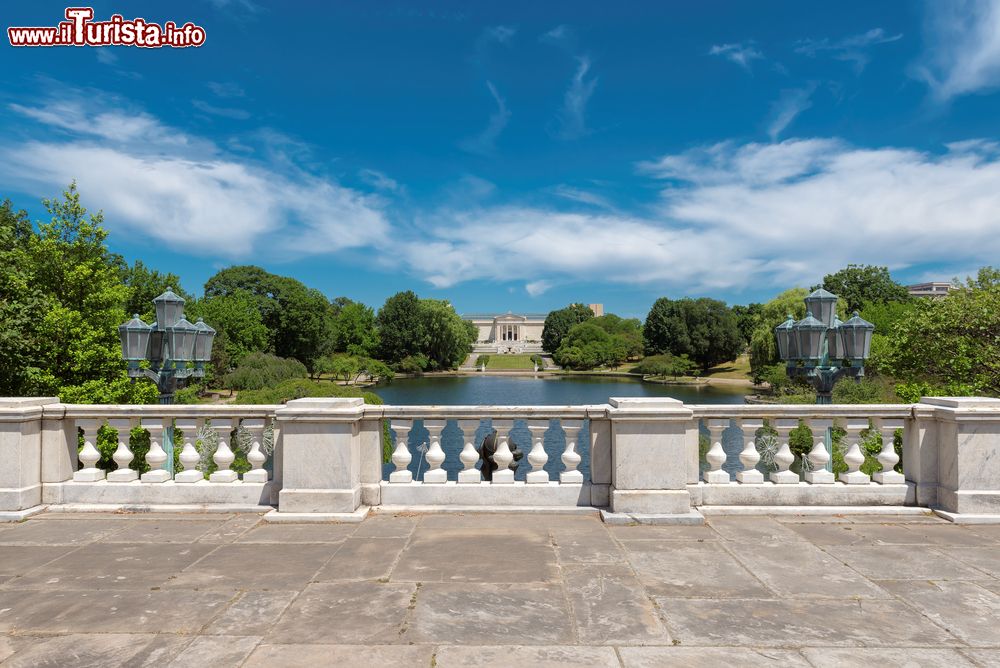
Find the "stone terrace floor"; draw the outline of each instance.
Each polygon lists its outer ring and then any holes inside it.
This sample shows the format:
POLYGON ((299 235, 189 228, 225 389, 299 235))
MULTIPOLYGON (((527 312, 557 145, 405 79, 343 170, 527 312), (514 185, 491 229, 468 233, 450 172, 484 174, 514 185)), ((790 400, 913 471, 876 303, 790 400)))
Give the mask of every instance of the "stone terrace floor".
POLYGON ((44 515, 0 528, 0 655, 3 666, 322 666, 681 666, 1000 666, 1000 526, 955 526, 930 516, 768 517, 713 517, 705 527, 604 526, 596 516, 538 515, 470 515, 374 516, 360 524, 266 524, 257 515, 44 515))

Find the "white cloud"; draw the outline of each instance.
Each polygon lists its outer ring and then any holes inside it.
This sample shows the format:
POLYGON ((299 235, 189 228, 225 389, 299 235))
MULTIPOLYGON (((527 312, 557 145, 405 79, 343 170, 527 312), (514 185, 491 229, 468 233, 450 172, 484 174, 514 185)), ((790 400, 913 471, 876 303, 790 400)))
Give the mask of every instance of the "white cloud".
POLYGON ((206 85, 213 94, 221 98, 245 97, 245 90, 239 85, 233 82, 208 82, 206 85))
POLYGON ((109 229, 123 229, 197 255, 235 259, 246 257, 265 246, 272 251, 321 253, 381 243, 389 230, 381 201, 284 164, 274 165, 246 161, 227 155, 210 142, 164 125, 147 113, 131 109, 118 110, 118 101, 68 94, 66 99, 36 107, 10 105, 13 110, 46 126, 47 132, 36 140, 0 143, 0 177, 23 188, 28 192, 48 195, 76 178, 86 199, 105 211, 109 229), (52 128, 59 129, 64 136, 52 137, 52 128))
POLYGON ((215 106, 201 100, 192 100, 192 105, 197 109, 205 113, 231 119, 240 120, 245 120, 250 118, 251 114, 246 110, 237 108, 221 107, 215 106))
POLYGON ((871 59, 868 50, 873 46, 897 41, 902 38, 902 34, 889 35, 881 28, 875 28, 862 33, 853 35, 837 40, 826 38, 818 40, 814 39, 801 40, 794 51, 814 58, 821 53, 828 53, 835 59, 853 63, 857 72, 861 72, 871 59))
POLYGON ((597 207, 607 209, 615 208, 607 198, 595 193, 577 188, 564 184, 560 184, 551 189, 552 193, 559 197, 572 201, 597 207))
POLYGON ((487 87, 497 106, 496 110, 491 114, 486 128, 479 134, 460 143, 459 147, 466 151, 482 155, 488 155, 493 153, 496 147, 496 141, 509 121, 511 113, 507 107, 505 101, 500 95, 492 82, 487 81, 487 87))
POLYGON ((577 58, 578 66, 564 96, 564 102, 559 117, 561 124, 560 137, 564 139, 576 139, 589 133, 586 122, 586 106, 596 87, 597 78, 586 79, 592 64, 587 56, 577 58))
POLYGON ((767 131, 773 142, 777 139, 780 135, 794 120, 800 114, 812 106, 811 97, 815 90, 815 84, 810 84, 803 88, 782 90, 778 99, 772 104, 770 114, 767 131))
POLYGON ((516 29, 512 27, 504 25, 498 25, 486 29, 485 33, 484 33, 487 39, 503 44, 509 43, 516 33, 516 29))
POLYGON ((745 69, 749 73, 751 70, 751 61, 764 58, 763 53, 755 46, 753 42, 741 42, 718 45, 713 45, 709 51, 709 55, 717 55, 721 56, 745 69))
POLYGON ((359 178, 364 182, 377 190, 388 192, 398 192, 402 190, 402 187, 396 180, 377 170, 365 168, 359 171, 359 178))
POLYGON ((525 285, 525 290, 532 298, 543 294, 550 289, 553 285, 552 281, 542 280, 530 282, 525 285))
POLYGON ((660 290, 693 293, 808 284, 852 262, 887 265, 892 269, 943 263, 974 267, 1000 255, 1000 190, 1000 152, 988 142, 966 142, 938 155, 897 148, 861 149, 834 139, 808 139, 769 144, 724 143, 666 156, 640 165, 641 173, 671 181, 658 208, 639 216, 616 213, 568 213, 550 208, 512 205, 444 208, 421 218, 422 237, 400 243, 400 255, 413 272, 440 288, 471 280, 523 283, 530 294, 557 282, 594 281, 655 286, 660 290))
POLYGON ((945 2, 926 2, 925 38, 926 50, 921 62, 914 67, 914 74, 928 84, 937 100, 943 102, 960 95, 991 91, 1000 87, 1000 0, 952 0, 945 2))
POLYGON ((118 57, 110 47, 103 47, 95 50, 96 59, 102 64, 111 66, 116 65, 118 61, 118 57))

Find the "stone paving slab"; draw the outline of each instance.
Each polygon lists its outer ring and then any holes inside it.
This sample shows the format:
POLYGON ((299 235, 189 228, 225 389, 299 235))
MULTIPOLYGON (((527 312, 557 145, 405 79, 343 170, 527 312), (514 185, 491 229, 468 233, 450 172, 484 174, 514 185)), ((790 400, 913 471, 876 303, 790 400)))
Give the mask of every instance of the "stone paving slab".
POLYGON ((758 666, 1000 666, 1000 527, 961 527, 932 516, 716 516, 702 526, 605 526, 596 515, 520 514, 376 514, 360 524, 265 524, 259 514, 47 514, 0 527, 0 666, 292 666, 341 665, 414 666, 758 666))

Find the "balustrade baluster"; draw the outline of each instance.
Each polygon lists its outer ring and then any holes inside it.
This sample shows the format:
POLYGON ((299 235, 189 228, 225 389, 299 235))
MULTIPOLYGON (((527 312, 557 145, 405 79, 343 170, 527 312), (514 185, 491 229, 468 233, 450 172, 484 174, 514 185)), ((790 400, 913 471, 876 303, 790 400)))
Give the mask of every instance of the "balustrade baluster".
POLYGON ((861 432, 869 427, 868 420, 855 418, 847 421, 846 428, 846 437, 850 445, 844 456, 844 460, 848 468, 848 473, 840 475, 840 481, 849 484, 869 484, 871 480, 869 475, 859 470, 865 459, 860 447, 861 438, 861 432))
POLYGON ((441 434, 446 424, 446 420, 424 420, 424 427, 429 431, 429 447, 425 455, 428 466, 428 470, 424 474, 423 479, 424 483, 433 484, 442 484, 447 482, 447 472, 441 467, 446 458, 440 443, 441 434))
POLYGON ((514 484, 514 472, 508 467, 513 460, 513 454, 510 449, 509 444, 510 432, 513 425, 513 420, 493 420, 493 425, 497 432, 497 446, 493 459, 498 468, 492 475, 492 484, 514 484))
POLYGON ((880 418, 872 420, 882 439, 882 448, 877 458, 882 466, 882 471, 876 472, 873 477, 875 481, 881 484, 905 484, 905 476, 901 473, 897 472, 893 469, 899 461, 899 456, 895 453, 894 442, 895 430, 903 426, 903 422, 899 420, 884 420, 880 418))
POLYGON ((247 430, 250 436, 251 443, 247 458, 252 468, 242 476, 244 482, 266 483, 269 478, 269 473, 264 467, 266 456, 262 450, 261 444, 266 422, 262 419, 248 419, 243 421, 242 427, 247 430))
POLYGON ((409 450, 407 442, 409 432, 412 428, 412 421, 397 421, 393 420, 390 426, 396 437, 396 446, 391 457, 391 461, 397 469, 389 474, 389 483, 411 483, 413 479, 412 472, 407 468, 412 460, 412 456, 409 450))
POLYGON ((739 426, 743 434, 744 447, 739 456, 743 470, 737 473, 736 478, 740 483, 749 484, 762 484, 764 480, 763 474, 757 470, 756 466, 760 459, 760 455, 757 449, 755 440, 757 430, 763 427, 763 421, 759 419, 738 420, 739 426))
POLYGON ((100 459, 100 453, 95 446, 100 423, 92 420, 77 421, 78 426, 83 432, 84 445, 78 454, 78 458, 83 467, 73 473, 73 480, 80 482, 93 482, 105 479, 105 471, 96 467, 100 459))
POLYGON ((465 468, 458 473, 458 484, 477 484, 481 482, 481 475, 479 470, 474 467, 479 459, 479 455, 475 447, 475 443, 476 432, 480 424, 480 420, 460 420, 459 425, 463 433, 464 446, 459 457, 465 468))
POLYGON ((176 420, 176 428, 182 432, 183 447, 179 457, 183 470, 175 474, 174 479, 176 483, 194 483, 204 480, 203 473, 196 468, 200 461, 200 456, 194 445, 201 420, 184 418, 176 420))
POLYGON ((110 482, 130 482, 138 479, 138 472, 128 467, 135 457, 129 447, 129 443, 131 427, 131 421, 126 419, 109 420, 109 425, 116 431, 117 447, 112 457, 118 468, 108 473, 106 478, 110 482))
POLYGON ((722 445, 722 433, 729 425, 729 419, 706 419, 706 425, 710 434, 709 438, 711 446, 706 455, 706 459, 710 467, 703 475, 705 482, 724 484, 731 482, 729 473, 721 469, 727 458, 722 445))
POLYGON ((832 419, 811 419, 809 423, 813 436, 814 444, 808 455, 808 461, 811 467, 804 475, 806 481, 813 484, 832 484, 836 481, 834 474, 825 468, 831 457, 826 445, 826 437, 829 429, 833 424, 832 419))
POLYGON ((583 458, 576 450, 579 433, 582 428, 582 421, 576 420, 562 420, 561 425, 564 432, 566 445, 561 457, 565 470, 560 473, 560 483, 565 484, 583 484, 583 473, 577 469, 583 458))
POLYGON ((777 484, 795 484, 799 482, 799 475, 788 469, 795 460, 789 446, 789 439, 790 431, 798 426, 798 419, 777 419, 774 424, 778 435, 779 449, 773 458, 779 469, 770 473, 770 480, 777 484))
POLYGON ((216 465, 216 471, 210 474, 208 481, 218 483, 230 483, 238 480, 238 474, 229 468, 235 460, 235 455, 229 443, 231 433, 238 424, 238 417, 230 420, 224 419, 211 420, 211 424, 218 437, 218 443, 212 458, 216 465))
POLYGON ((533 421, 528 423, 528 427, 532 435, 532 447, 527 457, 528 461, 531 465, 532 469, 526 476, 526 482, 532 484, 543 484, 549 482, 549 476, 544 467, 548 460, 548 456, 544 449, 544 436, 549 427, 548 421, 539 422, 533 421))
POLYGON ((142 482, 151 483, 161 483, 170 480, 170 472, 163 468, 168 458, 167 454, 161 444, 165 430, 172 428, 172 421, 168 419, 153 419, 142 425, 149 433, 150 447, 145 459, 150 469, 141 475, 142 482))

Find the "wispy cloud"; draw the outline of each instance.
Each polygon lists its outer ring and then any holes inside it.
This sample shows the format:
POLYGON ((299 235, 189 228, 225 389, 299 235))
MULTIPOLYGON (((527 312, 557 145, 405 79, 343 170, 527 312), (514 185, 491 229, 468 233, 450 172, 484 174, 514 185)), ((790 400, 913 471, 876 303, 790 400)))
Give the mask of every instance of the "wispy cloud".
POLYGON ((768 124, 767 131, 772 141, 776 140, 781 134, 795 119, 798 115, 812 106, 811 98, 816 88, 816 84, 812 83, 803 88, 782 90, 777 100, 772 103, 768 124))
POLYGON ((219 107, 200 100, 192 100, 192 105, 197 109, 205 113, 226 118, 237 120, 245 120, 251 117, 250 113, 243 109, 227 107, 219 107))
POLYGON ((889 35, 881 28, 875 28, 865 32, 836 40, 832 40, 828 38, 801 40, 794 51, 812 57, 824 53, 828 54, 835 59, 853 63, 856 72, 860 73, 871 60, 869 49, 873 46, 897 41, 903 38, 902 34, 889 35))
POLYGON ((1000 89, 1000 0, 952 0, 948 2, 926 1, 925 38, 926 50, 920 61, 913 67, 913 75, 927 83, 938 102, 945 102, 957 96, 1000 89))
POLYGON ((723 57, 745 69, 747 72, 751 72, 751 64, 753 60, 763 59, 764 55, 751 40, 745 42, 733 43, 717 45, 713 45, 709 51, 709 55, 715 55, 723 57))
POLYGON ((517 30, 513 27, 505 25, 499 25, 487 28, 484 32, 486 38, 501 44, 508 44, 516 34, 517 30))
POLYGON ((95 56, 99 63, 111 66, 118 64, 118 57, 110 47, 103 47, 95 50, 95 56))
POLYGON ((401 192, 403 188, 396 180, 377 170, 366 168, 359 171, 359 178, 365 183, 378 190, 391 193, 401 192))
POLYGON ((481 155, 490 155, 495 151, 497 139, 509 121, 511 113, 507 107, 505 101, 500 95, 492 82, 487 81, 487 87, 497 107, 495 111, 491 114, 486 128, 476 136, 461 142, 459 146, 465 151, 481 155))
POLYGON ((213 94, 221 98, 236 98, 245 96, 245 90, 239 85, 234 82, 207 82, 206 85, 213 94))
POLYGON ((76 178, 86 198, 105 210, 109 227, 195 254, 233 259, 249 257, 264 246, 276 257, 284 253, 325 253, 377 244, 387 236, 388 224, 382 199, 343 187, 336 182, 287 163, 250 161, 230 155, 208 140, 165 125, 154 116, 113 96, 61 87, 58 96, 35 106, 9 105, 11 110, 40 124, 33 139, 0 141, 0 178, 28 192, 46 196, 76 178))
POLYGON ((613 209, 614 207, 607 198, 595 193, 577 188, 564 184, 560 184, 551 189, 552 193, 561 198, 580 203, 605 209, 613 209))
POLYGON ((592 64, 587 56, 577 58, 577 68, 565 93, 563 105, 558 117, 561 125, 558 135, 560 138, 570 140, 579 138, 590 133, 586 121, 586 107, 595 90, 597 83, 597 77, 587 77, 592 64))

